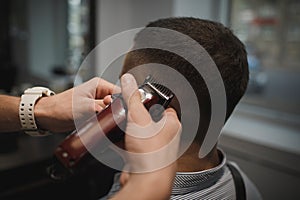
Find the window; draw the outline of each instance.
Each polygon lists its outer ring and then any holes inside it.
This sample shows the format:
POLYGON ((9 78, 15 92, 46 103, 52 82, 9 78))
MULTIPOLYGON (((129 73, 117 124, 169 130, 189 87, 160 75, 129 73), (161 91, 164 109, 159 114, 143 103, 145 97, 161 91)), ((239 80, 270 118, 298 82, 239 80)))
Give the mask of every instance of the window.
POLYGON ((248 60, 250 72, 250 81, 247 94, 242 102, 254 105, 262 106, 266 108, 274 109, 281 112, 286 112, 292 114, 300 114, 300 92, 299 92, 300 80, 300 2, 296 0, 289 0, 285 1, 281 0, 272 1, 268 0, 251 1, 241 0, 233 0, 231 14, 231 27, 237 36, 246 44, 248 53, 248 60))

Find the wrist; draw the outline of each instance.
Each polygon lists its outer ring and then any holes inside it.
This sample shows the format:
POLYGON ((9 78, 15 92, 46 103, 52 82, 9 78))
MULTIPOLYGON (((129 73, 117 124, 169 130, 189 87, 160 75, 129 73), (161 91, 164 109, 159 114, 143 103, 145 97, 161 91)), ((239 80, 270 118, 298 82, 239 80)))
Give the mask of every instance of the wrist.
POLYGON ((36 121, 37 117, 36 115, 35 117, 36 111, 36 105, 39 100, 44 97, 54 95, 55 93, 47 88, 43 87, 32 87, 34 88, 29 88, 25 90, 23 95, 21 96, 21 100, 19 106, 19 118, 21 123, 22 129, 26 133, 30 135, 31 136, 44 136, 49 134, 50 133, 47 129, 43 129, 39 126, 38 126, 36 121))
POLYGON ((44 130, 48 130, 54 133, 63 133, 68 132, 74 130, 75 127, 73 118, 72 107, 72 102, 70 96, 70 92, 67 93, 65 92, 53 96, 45 97, 40 98, 37 102, 35 106, 35 117, 37 125, 40 129, 44 130))
POLYGON ((55 104, 53 104, 53 101, 49 101, 49 98, 53 98, 51 97, 42 97, 37 101, 35 106, 34 108, 34 112, 36 123, 38 128, 44 130, 50 130, 51 132, 51 127, 48 125, 51 125, 51 121, 52 123, 54 118, 53 115, 53 109, 55 108, 55 104))

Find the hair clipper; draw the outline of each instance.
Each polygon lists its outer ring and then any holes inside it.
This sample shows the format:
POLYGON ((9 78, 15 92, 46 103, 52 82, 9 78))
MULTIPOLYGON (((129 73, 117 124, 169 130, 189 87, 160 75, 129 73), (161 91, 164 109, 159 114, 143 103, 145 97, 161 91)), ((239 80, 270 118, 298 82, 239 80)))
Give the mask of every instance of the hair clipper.
MULTIPOLYGON (((59 144, 54 153, 54 157, 56 161, 53 165, 48 168, 48 172, 53 179, 62 179, 68 174, 73 172, 74 170, 88 153, 88 149, 92 148, 100 143, 105 136, 114 143, 121 141, 124 137, 124 130, 126 126, 126 116, 127 110, 121 94, 112 95, 112 102, 96 115, 97 119, 96 121, 95 118, 87 120, 83 125, 75 130, 59 144), (103 133, 99 133, 99 125, 101 128, 103 133), (83 145, 82 139, 85 141, 83 145)), ((154 121, 160 120, 163 110, 167 108, 174 95, 168 88, 158 83, 149 75, 145 80, 143 84, 138 88, 141 95, 141 101, 149 112, 150 107, 151 109, 150 115, 154 121), (151 107, 156 104, 158 104, 162 106, 157 106, 152 109, 151 107)))

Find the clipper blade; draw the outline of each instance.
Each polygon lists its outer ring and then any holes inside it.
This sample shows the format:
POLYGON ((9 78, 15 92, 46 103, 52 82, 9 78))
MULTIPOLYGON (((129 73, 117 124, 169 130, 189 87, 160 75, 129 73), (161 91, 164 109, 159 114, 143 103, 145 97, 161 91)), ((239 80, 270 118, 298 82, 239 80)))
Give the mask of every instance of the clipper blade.
POLYGON ((167 100, 168 101, 172 99, 174 95, 171 90, 156 80, 153 76, 149 75, 148 75, 145 80, 143 85, 147 85, 153 89, 159 96, 167 100))
POLYGON ((160 120, 165 109, 167 108, 171 101, 174 96, 174 95, 171 90, 167 88, 167 87, 160 83, 154 78, 150 75, 145 79, 145 80, 143 85, 139 88, 142 94, 142 101, 147 109, 149 110, 151 116, 154 121, 158 121, 160 120))

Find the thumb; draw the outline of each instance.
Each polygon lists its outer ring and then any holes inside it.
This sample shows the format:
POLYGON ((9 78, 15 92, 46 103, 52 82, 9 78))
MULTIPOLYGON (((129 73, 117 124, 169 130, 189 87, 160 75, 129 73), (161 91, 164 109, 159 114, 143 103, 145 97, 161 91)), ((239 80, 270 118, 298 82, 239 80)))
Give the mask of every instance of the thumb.
POLYGON ((126 104, 128 111, 128 121, 132 121, 136 123, 141 126, 149 124, 152 120, 148 112, 141 101, 141 98, 136 81, 132 75, 130 74, 125 74, 121 77, 121 81, 122 95, 126 104))

